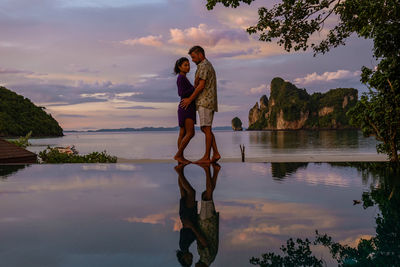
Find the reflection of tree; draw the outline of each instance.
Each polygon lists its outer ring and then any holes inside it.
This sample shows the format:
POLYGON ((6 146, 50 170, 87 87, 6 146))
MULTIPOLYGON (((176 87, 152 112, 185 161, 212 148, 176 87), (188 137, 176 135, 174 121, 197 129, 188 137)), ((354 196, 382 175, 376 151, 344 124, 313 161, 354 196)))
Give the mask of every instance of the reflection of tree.
POLYGON ((274 179, 275 180, 281 180, 289 175, 294 173, 300 168, 306 168, 308 164, 309 163, 271 163, 272 172, 272 176, 274 179))
MULTIPOLYGON (((364 192, 362 196, 363 206, 365 209, 376 205, 380 211, 376 218, 376 235, 370 239, 361 239, 355 248, 335 242, 330 236, 317 233, 314 241, 298 239, 294 241, 292 238, 288 240, 286 246, 282 246, 281 249, 283 256, 271 252, 264 254, 259 258, 250 258, 250 264, 262 266, 323 266, 321 261, 313 255, 310 246, 311 244, 318 245, 322 245, 328 248, 333 258, 338 262, 339 266, 400 266, 400 196, 399 192, 400 186, 400 166, 388 163, 347 163, 347 165, 355 167, 365 175, 370 177, 377 178, 377 186, 373 180, 369 192, 364 192)), ((332 164, 337 166, 340 164, 332 164)))
POLYGON ((26 166, 30 166, 28 165, 0 165, 0 179, 5 179, 12 174, 17 172, 21 169, 24 169, 26 166))

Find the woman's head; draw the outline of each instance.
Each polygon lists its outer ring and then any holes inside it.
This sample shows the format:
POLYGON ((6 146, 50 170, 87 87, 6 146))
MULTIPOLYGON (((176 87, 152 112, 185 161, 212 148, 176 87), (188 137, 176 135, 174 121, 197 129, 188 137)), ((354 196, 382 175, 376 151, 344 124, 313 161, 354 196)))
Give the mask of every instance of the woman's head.
POLYGON ((190 70, 190 66, 189 59, 185 57, 181 57, 183 58, 178 59, 175 64, 174 71, 174 72, 176 75, 182 72, 184 73, 188 73, 190 70))
POLYGON ((177 249, 176 254, 177 258, 179 263, 180 263, 182 267, 190 267, 192 265, 193 259, 193 255, 189 251, 185 252, 178 250, 177 249))

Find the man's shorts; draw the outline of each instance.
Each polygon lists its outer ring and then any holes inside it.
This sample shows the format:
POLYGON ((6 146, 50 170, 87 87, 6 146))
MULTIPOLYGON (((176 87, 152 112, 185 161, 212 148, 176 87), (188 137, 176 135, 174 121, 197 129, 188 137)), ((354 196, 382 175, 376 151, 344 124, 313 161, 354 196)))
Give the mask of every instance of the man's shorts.
POLYGON ((210 109, 200 106, 198 107, 198 111, 200 122, 200 127, 203 126, 212 126, 212 123, 214 115, 214 111, 210 109))
POLYGON ((199 216, 201 220, 204 220, 209 218, 216 214, 215 208, 213 200, 210 200, 206 201, 202 200, 201 203, 201 207, 199 216))

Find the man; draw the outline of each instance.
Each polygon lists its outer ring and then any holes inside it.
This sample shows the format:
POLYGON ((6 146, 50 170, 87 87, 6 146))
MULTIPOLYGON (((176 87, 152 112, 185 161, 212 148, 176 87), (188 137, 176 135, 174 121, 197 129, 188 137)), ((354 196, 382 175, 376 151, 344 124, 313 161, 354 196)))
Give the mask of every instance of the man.
POLYGON ((214 113, 218 111, 217 96, 217 84, 215 71, 211 63, 206 59, 204 49, 199 46, 195 46, 190 49, 188 53, 191 57, 193 62, 197 65, 194 84, 195 90, 189 98, 182 99, 180 106, 185 109, 189 106, 191 102, 196 101, 196 109, 199 115, 201 131, 205 134, 206 147, 205 152, 202 158, 195 162, 199 164, 209 164, 218 161, 221 157, 218 151, 214 135, 212 131, 212 125, 214 113), (213 149, 213 155, 210 160, 211 148, 213 149))

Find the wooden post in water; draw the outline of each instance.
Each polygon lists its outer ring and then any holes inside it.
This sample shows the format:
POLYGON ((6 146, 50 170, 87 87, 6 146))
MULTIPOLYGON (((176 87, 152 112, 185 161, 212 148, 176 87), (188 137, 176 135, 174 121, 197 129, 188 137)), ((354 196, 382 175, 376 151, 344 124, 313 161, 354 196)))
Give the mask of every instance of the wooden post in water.
POLYGON ((245 147, 243 143, 243 147, 241 144, 240 146, 241 154, 242 162, 245 162, 245 147))

